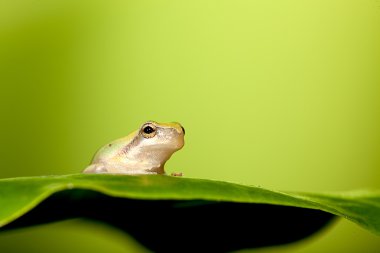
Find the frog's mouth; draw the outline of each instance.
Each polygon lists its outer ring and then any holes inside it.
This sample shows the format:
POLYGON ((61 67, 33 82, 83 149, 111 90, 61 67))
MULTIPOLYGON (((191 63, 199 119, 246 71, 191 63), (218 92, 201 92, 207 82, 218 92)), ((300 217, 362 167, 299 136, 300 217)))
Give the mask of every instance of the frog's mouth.
POLYGON ((174 151, 180 150, 184 145, 184 135, 177 137, 174 147, 174 151))
POLYGON ((169 144, 157 144, 153 146, 149 147, 150 148, 146 150, 147 152, 152 151, 156 152, 157 153, 173 153, 181 149, 184 145, 184 138, 176 140, 176 141, 169 144))

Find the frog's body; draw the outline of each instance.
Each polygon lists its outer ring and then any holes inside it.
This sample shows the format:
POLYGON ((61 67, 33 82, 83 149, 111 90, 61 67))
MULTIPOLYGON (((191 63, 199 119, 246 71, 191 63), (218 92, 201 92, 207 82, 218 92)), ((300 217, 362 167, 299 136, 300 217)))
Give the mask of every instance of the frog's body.
POLYGON ((86 173, 101 173, 124 174, 165 174, 164 165, 174 152, 182 148, 184 144, 184 136, 185 132, 183 127, 178 123, 159 123, 152 121, 147 121, 140 129, 135 131, 123 138, 114 141, 100 148, 95 155, 91 163, 83 172, 86 173))

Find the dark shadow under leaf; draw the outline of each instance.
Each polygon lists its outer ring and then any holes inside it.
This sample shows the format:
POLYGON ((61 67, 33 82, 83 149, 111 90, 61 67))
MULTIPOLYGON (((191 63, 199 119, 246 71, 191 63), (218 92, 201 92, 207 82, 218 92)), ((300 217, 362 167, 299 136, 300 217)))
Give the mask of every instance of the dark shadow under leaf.
POLYGON ((294 242, 305 238, 318 231, 331 221, 334 215, 320 210, 278 205, 226 202, 198 200, 143 200, 113 197, 89 190, 73 189, 55 193, 23 216, 2 228, 4 230, 47 223, 67 219, 80 217, 107 223, 126 232, 147 247, 155 252, 226 252, 234 250, 279 245, 294 242))

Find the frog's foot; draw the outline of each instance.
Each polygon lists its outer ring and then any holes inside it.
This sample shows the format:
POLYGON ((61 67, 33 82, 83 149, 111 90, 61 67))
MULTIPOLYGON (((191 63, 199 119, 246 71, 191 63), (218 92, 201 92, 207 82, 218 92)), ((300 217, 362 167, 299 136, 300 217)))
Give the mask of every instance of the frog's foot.
POLYGON ((183 176, 183 173, 181 172, 175 172, 171 173, 171 176, 174 176, 179 177, 183 176))

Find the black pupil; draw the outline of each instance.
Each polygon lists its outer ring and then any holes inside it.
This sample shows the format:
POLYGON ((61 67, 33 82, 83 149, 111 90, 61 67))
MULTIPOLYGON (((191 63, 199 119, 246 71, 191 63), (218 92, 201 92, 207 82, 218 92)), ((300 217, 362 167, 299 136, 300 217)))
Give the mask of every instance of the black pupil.
POLYGON ((149 134, 155 131, 154 130, 152 127, 148 126, 143 129, 144 133, 149 134))

